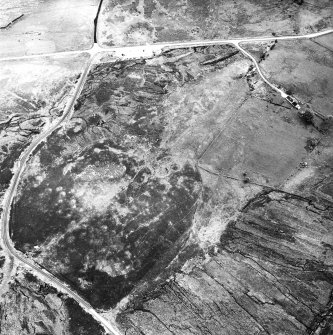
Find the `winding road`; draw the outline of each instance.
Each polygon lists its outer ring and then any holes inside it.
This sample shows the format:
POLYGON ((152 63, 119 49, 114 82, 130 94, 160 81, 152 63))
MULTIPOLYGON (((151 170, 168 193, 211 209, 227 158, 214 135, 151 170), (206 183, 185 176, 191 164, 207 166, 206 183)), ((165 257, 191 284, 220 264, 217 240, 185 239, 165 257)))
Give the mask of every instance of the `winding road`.
MULTIPOLYGON (((90 58, 85 67, 72 95, 70 97, 62 116, 51 124, 45 131, 33 139, 28 148, 24 151, 14 167, 14 174, 9 187, 5 195, 3 206, 3 211, 1 221, 1 241, 4 248, 11 258, 32 269, 40 278, 75 300, 102 325, 108 333, 115 335, 120 335, 122 334, 114 323, 106 319, 100 314, 87 302, 66 284, 22 253, 16 250, 10 238, 9 230, 10 214, 11 207, 22 175, 29 158, 40 143, 44 141, 56 130, 72 117, 73 107, 82 90, 91 67, 97 55, 104 53, 111 53, 111 57, 125 59, 132 58, 149 57, 169 49, 226 44, 231 44, 238 48, 242 53, 252 60, 261 78, 271 87, 283 96, 284 92, 268 81, 263 74, 257 62, 254 57, 240 46, 240 43, 262 42, 276 40, 309 39, 333 33, 333 28, 322 32, 298 36, 290 36, 246 38, 219 40, 196 41, 192 42, 174 43, 165 43, 142 46, 103 48, 97 43, 94 43, 92 47, 88 50, 72 51, 52 53, 37 55, 29 55, 18 57, 9 57, 0 59, 0 62, 4 61, 56 56, 74 55, 86 52, 90 54, 90 58)), ((95 25, 94 38, 95 42, 97 38, 96 28, 98 23, 98 14, 94 21, 95 25)))
POLYGON ((280 93, 283 98, 287 98, 287 94, 269 81, 266 78, 263 74, 260 68, 258 63, 254 57, 248 52, 238 44, 237 43, 236 46, 244 55, 251 59, 255 66, 258 73, 265 83, 271 87, 271 88, 280 93))
POLYGON ((60 280, 45 269, 40 266, 20 252, 16 250, 10 238, 9 231, 10 212, 11 206, 15 196, 19 182, 28 160, 31 155, 38 145, 44 141, 67 120, 69 120, 73 111, 73 107, 83 88, 91 66, 93 62, 94 56, 91 56, 77 84, 74 92, 70 98, 65 108, 62 116, 52 124, 42 133, 33 140, 17 162, 14 168, 15 172, 10 185, 6 193, 3 208, 1 232, 1 238, 2 244, 11 257, 32 269, 45 281, 56 287, 60 291, 65 293, 76 301, 100 323, 104 326, 105 330, 114 335, 121 335, 121 333, 116 326, 104 318, 92 308, 92 306, 60 280))

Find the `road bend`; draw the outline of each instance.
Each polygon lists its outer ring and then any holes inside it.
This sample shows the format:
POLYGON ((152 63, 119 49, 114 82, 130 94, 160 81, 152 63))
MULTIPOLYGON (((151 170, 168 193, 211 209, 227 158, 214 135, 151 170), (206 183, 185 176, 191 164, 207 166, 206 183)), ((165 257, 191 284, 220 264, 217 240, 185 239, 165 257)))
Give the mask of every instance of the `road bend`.
POLYGON ((105 329, 109 334, 116 335, 122 335, 115 325, 108 321, 101 315, 88 303, 84 299, 51 273, 46 270, 20 252, 16 250, 10 238, 9 228, 11 207, 22 175, 29 158, 38 145, 44 141, 57 129, 61 127, 63 123, 71 117, 74 105, 77 99, 80 95, 87 78, 90 69, 94 59, 97 54, 93 54, 90 58, 85 67, 81 75, 73 93, 69 96, 69 100, 65 107, 63 114, 60 118, 52 123, 45 131, 35 138, 33 140, 29 146, 23 153, 15 165, 14 170, 15 171, 9 187, 5 195, 5 198, 3 204, 3 213, 1 219, 1 240, 4 248, 9 253, 10 257, 15 259, 32 269, 38 274, 41 279, 45 281, 45 279, 62 292, 65 293, 79 303, 81 307, 94 317, 96 321, 103 325, 105 329))
MULTIPOLYGON (((241 46, 240 47, 240 43, 245 43, 258 42, 269 41, 265 38, 259 38, 255 40, 248 39, 244 41, 236 41, 233 43, 235 46, 237 48, 246 56, 251 59, 255 66, 258 73, 264 82, 280 94, 282 98, 286 98, 288 95, 282 90, 272 83, 266 78, 261 70, 257 61, 252 55, 241 46)), ((329 34, 333 32, 333 29, 330 29, 322 32, 305 35, 299 36, 292 36, 278 37, 273 40, 283 40, 304 39, 309 39, 329 34)))
POLYGON ((260 68, 258 63, 254 57, 237 43, 237 44, 234 45, 246 56, 251 59, 254 64, 256 68, 258 73, 264 82, 268 85, 274 90, 278 92, 284 98, 288 97, 287 96, 287 95, 284 91, 280 89, 269 81, 266 78, 262 72, 260 68))

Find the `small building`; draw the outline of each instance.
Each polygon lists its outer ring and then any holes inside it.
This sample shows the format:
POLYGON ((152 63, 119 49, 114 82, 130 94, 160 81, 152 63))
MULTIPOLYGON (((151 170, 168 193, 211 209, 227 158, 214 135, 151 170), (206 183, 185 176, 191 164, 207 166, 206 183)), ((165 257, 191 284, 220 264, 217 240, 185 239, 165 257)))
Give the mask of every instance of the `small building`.
POLYGON ((299 101, 294 97, 289 95, 287 95, 285 99, 295 108, 298 110, 302 109, 301 108, 299 101))

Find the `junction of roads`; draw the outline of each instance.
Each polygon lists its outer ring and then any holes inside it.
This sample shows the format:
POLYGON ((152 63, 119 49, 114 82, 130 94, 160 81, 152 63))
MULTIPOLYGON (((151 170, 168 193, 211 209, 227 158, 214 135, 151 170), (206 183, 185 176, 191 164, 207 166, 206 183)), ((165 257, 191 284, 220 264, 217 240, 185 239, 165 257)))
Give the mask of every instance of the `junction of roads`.
POLYGON ((1 244, 11 261, 22 265, 34 270, 34 272, 39 278, 75 300, 84 310, 92 315, 104 328, 107 333, 115 335, 122 335, 121 331, 118 329, 114 320, 108 320, 94 309, 90 304, 74 291, 66 284, 40 265, 33 261, 20 251, 16 250, 9 234, 10 210, 22 175, 28 160, 38 145, 44 141, 57 129, 63 126, 67 121, 71 119, 75 104, 81 93, 92 65, 99 56, 107 55, 114 60, 122 60, 144 58, 156 56, 170 49, 186 48, 228 44, 234 46, 253 62, 257 72, 265 83, 281 95, 285 99, 289 97, 283 90, 272 83, 264 76, 256 59, 241 46, 248 43, 264 42, 286 40, 310 39, 333 33, 333 29, 329 29, 324 31, 303 35, 274 36, 262 37, 236 38, 221 40, 208 40, 184 42, 180 43, 175 42, 146 45, 122 47, 113 47, 105 48, 100 45, 97 40, 98 16, 100 10, 100 6, 94 22, 94 42, 89 50, 85 50, 69 51, 0 58, 0 62, 15 60, 26 60, 44 57, 51 57, 77 55, 87 52, 90 56, 86 63, 83 71, 75 87, 74 91, 70 95, 62 116, 49 125, 46 130, 35 137, 31 143, 21 155, 13 168, 14 173, 10 185, 5 194, 3 205, 3 211, 1 219, 1 244))

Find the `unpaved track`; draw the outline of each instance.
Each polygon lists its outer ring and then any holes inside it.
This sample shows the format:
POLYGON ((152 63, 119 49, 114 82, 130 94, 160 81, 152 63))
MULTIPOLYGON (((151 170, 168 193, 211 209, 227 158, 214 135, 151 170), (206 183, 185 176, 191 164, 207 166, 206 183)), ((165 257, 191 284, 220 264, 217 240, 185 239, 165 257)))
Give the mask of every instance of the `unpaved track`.
POLYGON ((258 63, 254 57, 248 52, 238 44, 236 44, 236 47, 245 55, 252 60, 256 68, 258 73, 265 83, 271 87, 273 89, 279 93, 280 93, 283 98, 287 97, 287 94, 269 81, 266 78, 263 74, 260 68, 258 63))

